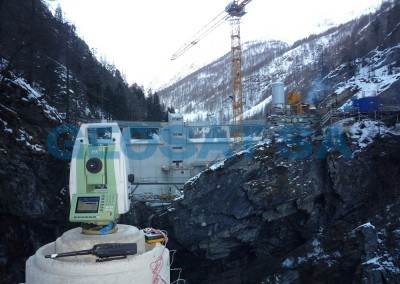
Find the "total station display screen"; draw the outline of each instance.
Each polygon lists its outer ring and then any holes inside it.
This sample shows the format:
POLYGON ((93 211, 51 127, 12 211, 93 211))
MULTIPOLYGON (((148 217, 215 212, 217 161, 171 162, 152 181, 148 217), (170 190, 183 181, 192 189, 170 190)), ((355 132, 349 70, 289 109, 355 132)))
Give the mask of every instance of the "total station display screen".
POLYGON ((77 199, 77 203, 75 213, 98 213, 99 203, 100 197, 78 197, 77 199))

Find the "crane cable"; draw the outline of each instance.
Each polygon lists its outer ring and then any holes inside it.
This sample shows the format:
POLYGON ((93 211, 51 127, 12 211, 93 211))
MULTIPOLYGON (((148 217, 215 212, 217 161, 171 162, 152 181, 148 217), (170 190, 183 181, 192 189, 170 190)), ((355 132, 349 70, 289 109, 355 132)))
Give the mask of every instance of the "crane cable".
POLYGON ((191 47, 199 42, 199 40, 215 29, 219 26, 226 20, 231 16, 228 14, 225 15, 225 10, 218 15, 210 22, 201 29, 193 36, 180 48, 172 55, 171 60, 175 60, 176 59, 191 47))

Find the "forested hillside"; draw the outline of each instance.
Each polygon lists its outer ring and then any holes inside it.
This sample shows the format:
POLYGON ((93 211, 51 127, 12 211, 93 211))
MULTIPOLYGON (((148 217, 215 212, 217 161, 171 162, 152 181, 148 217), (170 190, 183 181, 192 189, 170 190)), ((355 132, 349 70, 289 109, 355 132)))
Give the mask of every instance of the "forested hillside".
POLYGON ((124 76, 117 67, 103 60, 98 60, 96 52, 77 36, 75 27, 63 18, 61 8, 51 12, 43 0, 0 0, 0 223, 0 283, 20 283, 25 281, 25 261, 42 245, 53 241, 71 225, 68 221, 69 199, 68 185, 69 169, 69 161, 51 156, 47 141, 50 132, 59 127, 71 124, 76 125, 83 122, 101 119, 134 120, 147 120, 158 121, 165 118, 165 111, 156 93, 149 92, 145 95, 145 90, 138 84, 128 84, 124 76))
POLYGON ((127 120, 157 120, 162 118, 164 110, 156 93, 152 93, 145 97, 145 90, 138 84, 128 85, 124 76, 117 67, 104 60, 99 61, 96 57, 96 51, 88 46, 76 33, 76 27, 63 18, 61 7, 57 8, 54 16, 42 0, 18 0, 14 1, 0 0, 0 57, 1 61, 0 70, 0 92, 3 92, 8 81, 17 78, 22 78, 37 91, 43 94, 49 104, 56 108, 66 121, 75 122, 89 118, 103 118, 127 120))

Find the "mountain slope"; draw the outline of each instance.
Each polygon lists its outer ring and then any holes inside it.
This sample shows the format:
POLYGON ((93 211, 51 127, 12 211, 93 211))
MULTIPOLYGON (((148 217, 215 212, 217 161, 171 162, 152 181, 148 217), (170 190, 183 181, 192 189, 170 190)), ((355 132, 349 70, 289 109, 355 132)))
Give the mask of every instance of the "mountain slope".
MULTIPOLYGON (((399 23, 400 25, 399 1, 384 2, 381 7, 375 14, 366 15, 317 35, 312 35, 307 38, 295 43, 290 47, 278 42, 261 42, 244 45, 243 58, 243 84, 244 110, 247 118, 263 118, 269 109, 271 90, 270 84, 277 81, 285 82, 286 92, 294 90, 301 94, 304 102, 310 103, 324 100, 328 96, 334 94, 338 95, 345 89, 352 89, 350 96, 357 90, 369 94, 356 82, 368 80, 382 73, 378 69, 386 68, 391 75, 397 73, 400 66, 400 61, 395 51, 400 41, 399 23), (378 53, 380 64, 376 65, 378 53), (363 70, 369 70, 367 74, 363 70)), ((230 53, 204 67, 166 88, 159 91, 160 98, 167 105, 178 109, 190 120, 204 120, 213 115, 215 121, 231 120, 231 102, 229 98, 231 94, 230 69, 230 53)), ((392 91, 398 80, 398 76, 391 76, 389 83, 382 83, 386 86, 381 89, 379 85, 375 85, 376 94, 384 96, 392 91)))

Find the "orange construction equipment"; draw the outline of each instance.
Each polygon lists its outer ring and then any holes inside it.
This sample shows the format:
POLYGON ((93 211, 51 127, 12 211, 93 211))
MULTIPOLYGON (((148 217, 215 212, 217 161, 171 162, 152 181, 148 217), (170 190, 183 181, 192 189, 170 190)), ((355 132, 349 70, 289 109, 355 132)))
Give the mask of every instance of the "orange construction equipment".
POLYGON ((294 91, 292 91, 288 94, 287 101, 288 99, 288 104, 291 105, 295 105, 301 103, 301 96, 298 92, 294 91))
POLYGON ((288 95, 287 99, 288 103, 289 104, 293 114, 301 114, 302 112, 302 107, 301 96, 298 92, 294 91, 291 91, 288 95))

